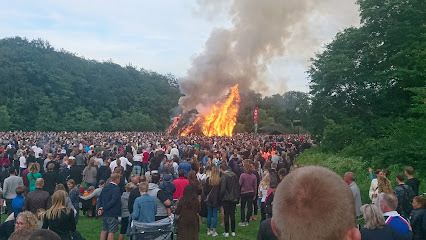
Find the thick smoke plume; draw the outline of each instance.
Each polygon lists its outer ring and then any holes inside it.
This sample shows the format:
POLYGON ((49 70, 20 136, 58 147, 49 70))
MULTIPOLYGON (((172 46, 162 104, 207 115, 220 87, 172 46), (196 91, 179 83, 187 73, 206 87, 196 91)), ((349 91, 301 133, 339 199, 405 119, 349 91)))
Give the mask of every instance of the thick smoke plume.
MULTIPOLYGON (((182 93, 186 95, 179 100, 185 112, 195 108, 202 113, 227 93, 231 87, 238 83, 240 90, 253 89, 257 91, 267 91, 264 75, 271 60, 284 54, 286 45, 296 33, 300 37, 307 37, 303 41, 307 43, 306 39, 310 39, 308 21, 313 14, 324 9, 324 15, 330 14, 329 9, 341 6, 341 2, 353 5, 354 0, 326 0, 322 1, 310 0, 234 0, 230 6, 229 13, 233 26, 229 29, 214 29, 205 45, 204 51, 193 59, 192 65, 188 71, 187 76, 180 80, 180 86, 182 93)), ((198 0, 201 9, 217 10, 227 5, 224 0, 198 0)), ((312 46, 297 46, 302 51, 304 47, 312 46)), ((319 47, 318 43, 313 43, 319 47)))

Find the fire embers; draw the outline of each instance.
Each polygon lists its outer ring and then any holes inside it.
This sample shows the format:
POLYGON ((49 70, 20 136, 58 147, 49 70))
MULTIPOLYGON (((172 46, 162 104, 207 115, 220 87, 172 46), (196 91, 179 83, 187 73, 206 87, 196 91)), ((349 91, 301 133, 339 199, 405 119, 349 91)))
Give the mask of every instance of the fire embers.
POLYGON ((181 114, 177 117, 174 118, 174 121, 167 132, 172 135, 182 135, 180 136, 197 135, 202 134, 206 136, 232 136, 233 130, 236 124, 236 119, 239 108, 240 98, 238 88, 238 84, 237 84, 231 88, 231 91, 227 100, 223 102, 218 102, 211 107, 208 114, 198 115, 198 113, 195 109, 185 114, 181 114))

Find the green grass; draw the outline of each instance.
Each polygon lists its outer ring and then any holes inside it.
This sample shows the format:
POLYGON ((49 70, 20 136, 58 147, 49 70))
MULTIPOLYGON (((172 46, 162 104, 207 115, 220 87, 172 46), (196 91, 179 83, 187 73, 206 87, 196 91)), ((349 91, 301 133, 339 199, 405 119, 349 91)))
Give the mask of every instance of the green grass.
MULTIPOLYGON (((78 223, 77 229, 82 235, 82 236, 88 240, 93 240, 98 239, 102 228, 102 222, 101 218, 96 219, 92 218, 83 217, 81 216, 78 223)), ((250 222, 249 226, 243 227, 237 226, 240 221, 240 208, 241 207, 237 206, 236 221, 236 235, 235 239, 248 240, 256 239, 260 221, 260 209, 258 212, 258 220, 250 222)), ((218 213, 217 231, 219 235, 217 237, 207 236, 206 220, 207 219, 203 218, 203 223, 200 227, 199 238, 200 240, 215 239, 232 239, 232 235, 228 238, 225 238, 221 235, 224 231, 224 227, 220 226, 221 221, 220 217, 220 213, 218 213)), ((116 233, 115 239, 118 239, 118 233, 116 233)))

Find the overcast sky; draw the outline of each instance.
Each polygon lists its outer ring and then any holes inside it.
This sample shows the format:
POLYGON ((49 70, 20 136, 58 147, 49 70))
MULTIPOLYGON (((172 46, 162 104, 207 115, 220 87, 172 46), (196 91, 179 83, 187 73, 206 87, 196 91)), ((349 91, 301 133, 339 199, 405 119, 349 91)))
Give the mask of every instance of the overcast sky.
MULTIPOLYGON (((33 0, 31 1, 1 1, 0 6, 0 38, 18 36, 33 39, 40 38, 48 41, 57 49, 63 48, 80 56, 101 61, 111 59, 115 62, 124 66, 130 63, 137 67, 155 71, 163 74, 170 73, 178 77, 186 76, 194 58, 204 51, 205 44, 213 29, 232 29, 233 25, 228 14, 231 1, 218 0, 219 6, 204 5, 205 0, 185 0, 177 1, 169 0, 145 1, 141 0, 123 1, 49 1, 33 0)), ((308 22, 310 31, 301 33, 296 26, 285 41, 285 50, 283 56, 274 58, 268 65, 265 75, 265 83, 270 88, 262 94, 268 95, 277 93, 281 94, 286 90, 308 91, 308 82, 306 73, 310 58, 320 51, 322 46, 331 41, 337 32, 349 26, 359 26, 358 7, 353 0, 320 0, 325 3, 309 12, 308 22)), ((293 0, 274 0, 292 2, 293 0)), ((299 0, 314 2, 316 0, 299 0)))

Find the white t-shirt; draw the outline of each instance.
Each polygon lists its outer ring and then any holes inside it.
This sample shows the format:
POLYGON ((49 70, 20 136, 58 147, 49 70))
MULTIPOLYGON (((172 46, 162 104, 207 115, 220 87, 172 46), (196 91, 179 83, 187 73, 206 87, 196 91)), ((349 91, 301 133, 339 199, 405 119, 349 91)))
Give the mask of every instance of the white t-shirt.
POLYGON ((26 159, 24 156, 21 156, 19 159, 20 164, 20 168, 27 168, 26 159))

